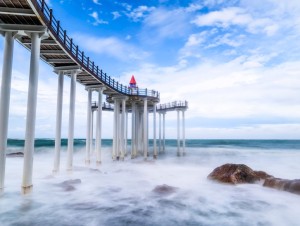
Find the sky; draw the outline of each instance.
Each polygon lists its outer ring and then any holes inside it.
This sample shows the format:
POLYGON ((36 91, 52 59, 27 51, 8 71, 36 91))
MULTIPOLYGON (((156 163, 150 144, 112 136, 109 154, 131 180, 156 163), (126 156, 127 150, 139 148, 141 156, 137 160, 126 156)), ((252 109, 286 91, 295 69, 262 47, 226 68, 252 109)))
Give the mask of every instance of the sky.
MULTIPOLYGON (((88 0, 63 0, 59 1, 47 0, 48 4, 53 8, 55 17, 61 21, 61 25, 87 55, 102 69, 109 75, 124 84, 128 85, 131 75, 135 75, 139 87, 157 90, 161 93, 161 103, 187 99, 190 107, 186 113, 186 138, 191 139, 300 139, 300 133, 300 6, 300 0, 184 0, 140 0, 136 1, 88 0)), ((9 128, 9 137, 22 139, 25 135, 25 127, 29 63, 30 53, 17 43, 15 44, 9 128)), ((40 69, 36 131, 36 137, 52 139, 55 135, 55 125, 57 82, 57 76, 49 66, 41 61, 40 69)), ((75 138, 85 138, 86 130, 86 115, 87 93, 79 83, 77 89, 76 103, 75 138)), ((64 90, 63 121, 62 135, 67 138, 70 81, 66 76, 64 90)), ((169 112, 166 118, 166 138, 176 138, 176 112, 169 112)), ((103 116, 103 138, 112 138, 112 113, 106 111, 103 116)), ((0 63, 3 58, 3 37, 0 37, 0 63)), ((150 139, 153 130, 150 126, 150 139)), ((152 124, 152 115, 150 115, 150 125, 152 124)), ((93 97, 96 101, 96 92, 93 97)))

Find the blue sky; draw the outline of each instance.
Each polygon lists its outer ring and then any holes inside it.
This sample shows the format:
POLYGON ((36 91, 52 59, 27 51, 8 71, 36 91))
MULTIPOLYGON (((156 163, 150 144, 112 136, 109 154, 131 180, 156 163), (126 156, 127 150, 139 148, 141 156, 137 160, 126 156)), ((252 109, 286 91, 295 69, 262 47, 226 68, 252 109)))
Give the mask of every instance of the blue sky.
MULTIPOLYGON (((93 59, 100 68, 124 84, 128 83, 133 73, 140 87, 145 87, 161 91, 161 103, 177 100, 188 100, 190 108, 186 114, 186 133, 188 138, 222 138, 299 139, 300 129, 300 47, 299 43, 300 33, 300 2, 296 0, 208 0, 198 1, 194 0, 178 1, 161 0, 135 1, 88 0, 80 1, 62 0, 60 1, 48 0, 49 5, 53 8, 55 16, 82 50, 93 59)), ((15 49, 9 136, 23 138, 25 134, 24 130, 28 81, 29 53, 16 43, 15 49)), ((54 137, 57 78, 49 66, 41 62, 38 104, 37 137, 54 137)), ((86 106, 87 94, 83 87, 78 84, 75 137, 85 137, 86 106)), ((64 113, 63 135, 67 136, 69 81, 66 77, 64 96, 64 113)), ((167 137, 176 138, 176 113, 168 113, 167 118, 167 137)), ((108 138, 112 137, 112 113, 104 113, 104 137, 108 138)), ((1 38, 0 50, 2 63, 3 38, 1 38)))

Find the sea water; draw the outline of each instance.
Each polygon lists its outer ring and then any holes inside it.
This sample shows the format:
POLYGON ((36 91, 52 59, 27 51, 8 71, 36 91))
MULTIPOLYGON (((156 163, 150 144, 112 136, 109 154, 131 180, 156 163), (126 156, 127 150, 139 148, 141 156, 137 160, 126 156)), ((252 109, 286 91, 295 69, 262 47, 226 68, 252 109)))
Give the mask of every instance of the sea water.
MULTIPOLYGON (((5 189, 0 198, 0 225, 31 225, 70 225, 74 226, 85 225, 89 226, 100 225, 114 226, 123 225, 148 226, 159 225, 182 226, 187 225, 250 226, 300 226, 300 196, 286 192, 264 187, 258 184, 247 184, 234 186, 221 184, 208 180, 207 175, 215 168, 225 163, 243 163, 256 170, 262 170, 274 176, 289 179, 300 178, 300 141, 270 141, 224 140, 187 140, 186 155, 182 157, 176 157, 176 140, 168 140, 165 154, 160 154, 157 160, 153 160, 151 155, 146 162, 142 157, 132 160, 128 156, 125 161, 111 161, 111 140, 103 140, 101 167, 96 166, 94 152, 90 166, 85 166, 85 140, 75 140, 74 163, 74 169, 71 173, 66 171, 66 140, 62 141, 61 168, 59 174, 52 176, 54 149, 54 140, 36 140, 33 179, 33 191, 27 195, 21 195, 21 186, 23 166, 23 157, 7 158, 6 165, 6 172, 5 189), (153 192, 154 187, 164 184, 178 188, 175 193, 162 195, 153 192), (65 180, 80 179, 82 183, 73 185, 75 189, 68 191, 60 185, 65 180)), ((8 153, 23 151, 24 141, 9 140, 8 153)), ((150 156, 153 149, 150 143, 150 156)))

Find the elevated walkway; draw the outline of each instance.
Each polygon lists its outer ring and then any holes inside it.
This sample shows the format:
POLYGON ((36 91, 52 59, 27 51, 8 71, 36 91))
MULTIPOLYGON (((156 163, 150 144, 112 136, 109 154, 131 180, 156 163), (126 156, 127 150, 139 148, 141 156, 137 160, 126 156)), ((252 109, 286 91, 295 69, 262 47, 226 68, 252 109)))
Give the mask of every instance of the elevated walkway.
MULTIPOLYGON (((105 86, 106 88, 103 93, 109 96, 115 96, 122 95, 135 98, 147 98, 149 105, 155 102, 159 102, 159 94, 157 91, 137 88, 138 89, 131 89, 127 86, 120 83, 106 73, 89 57, 80 48, 68 35, 66 30, 61 27, 61 22, 54 17, 53 10, 46 4, 45 0, 6 0, 4 1, 0 1, 0 31, 23 31, 25 32, 45 28, 49 34, 48 38, 41 41, 40 58, 55 69, 64 68, 73 68, 74 66, 78 67, 82 70, 77 76, 77 82, 87 87, 90 86, 105 86)), ((16 38, 21 44, 29 50, 31 50, 32 40, 27 36, 21 35, 16 38)))

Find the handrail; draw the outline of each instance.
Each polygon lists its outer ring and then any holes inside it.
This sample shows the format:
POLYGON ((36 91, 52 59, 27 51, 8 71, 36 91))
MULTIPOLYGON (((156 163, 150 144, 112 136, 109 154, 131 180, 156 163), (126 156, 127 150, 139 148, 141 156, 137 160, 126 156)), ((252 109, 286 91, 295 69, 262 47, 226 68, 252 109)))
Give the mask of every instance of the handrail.
POLYGON ((188 108, 188 102, 186 101, 174 101, 174 102, 163 104, 161 104, 157 105, 157 110, 164 110, 176 108, 188 108))
POLYGON ((84 52, 79 49, 78 45, 75 45, 72 38, 67 35, 67 31, 62 29, 60 25, 60 21, 56 19, 53 15, 53 11, 47 4, 44 0, 31 0, 33 4, 48 28, 56 38, 59 43, 63 46, 65 51, 82 67, 89 73, 95 77, 97 77, 100 81, 114 90, 122 94, 130 96, 141 96, 159 98, 160 96, 158 91, 137 88, 135 89, 123 85, 113 79, 101 70, 95 65, 94 61, 91 61, 90 58, 85 55, 84 52))
MULTIPOLYGON (((102 104, 102 108, 107 109, 115 110, 114 109, 114 105, 109 103, 103 102, 102 104)), ((98 102, 94 101, 93 101, 91 105, 92 110, 94 108, 98 108, 98 102)))

